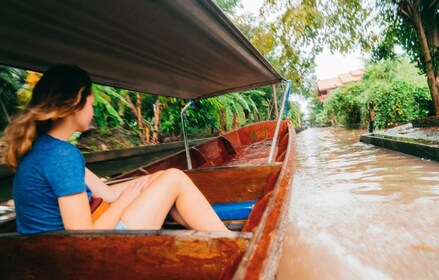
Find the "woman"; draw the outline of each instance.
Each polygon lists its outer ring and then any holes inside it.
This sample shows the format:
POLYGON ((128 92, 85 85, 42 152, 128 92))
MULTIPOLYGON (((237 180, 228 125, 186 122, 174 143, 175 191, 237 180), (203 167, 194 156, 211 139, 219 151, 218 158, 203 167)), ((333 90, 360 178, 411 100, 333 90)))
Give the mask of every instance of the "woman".
POLYGON ((35 86, 31 101, 23 112, 9 124, 5 131, 7 147, 4 160, 12 169, 16 169, 13 188, 13 194, 16 208, 18 233, 33 234, 56 230, 123 229, 160 229, 167 214, 170 213, 176 221, 189 228, 200 230, 209 230, 226 231, 227 229, 213 210, 205 198, 186 174, 176 169, 170 169, 127 182, 108 187, 94 174, 86 168, 83 157, 77 148, 67 141, 75 131, 86 131, 93 116, 93 105, 94 99, 91 89, 91 80, 85 71, 75 66, 61 65, 49 69, 35 86), (89 204, 92 193, 110 203, 110 207, 95 221, 92 221, 89 204))

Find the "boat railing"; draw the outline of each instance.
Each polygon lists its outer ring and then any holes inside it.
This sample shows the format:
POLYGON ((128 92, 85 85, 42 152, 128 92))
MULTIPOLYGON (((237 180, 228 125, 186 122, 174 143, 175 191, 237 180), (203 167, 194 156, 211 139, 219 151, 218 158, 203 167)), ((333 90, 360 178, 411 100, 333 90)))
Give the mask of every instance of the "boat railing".
POLYGON ((287 151, 288 145, 291 137, 287 130, 284 131, 286 132, 282 135, 280 135, 279 139, 280 139, 277 151, 276 161, 278 162, 282 162, 285 158, 287 151))
POLYGON ((289 94, 290 88, 290 84, 289 80, 286 84, 286 86, 282 101, 281 110, 280 110, 273 138, 269 156, 268 159, 268 163, 273 162, 274 158, 274 155, 280 127, 283 114, 286 102, 287 97, 289 94))

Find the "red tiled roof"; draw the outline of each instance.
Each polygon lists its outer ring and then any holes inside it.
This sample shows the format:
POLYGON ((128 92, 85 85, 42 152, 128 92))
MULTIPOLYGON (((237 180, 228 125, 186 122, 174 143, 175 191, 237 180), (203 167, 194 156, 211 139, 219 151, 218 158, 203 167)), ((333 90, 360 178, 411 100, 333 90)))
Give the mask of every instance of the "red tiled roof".
POLYGON ((318 91, 324 91, 337 88, 338 87, 350 82, 361 80, 362 77, 364 73, 364 69, 358 69, 346 73, 340 74, 336 77, 317 81, 317 85, 318 91))
POLYGON ((333 89, 343 85, 342 81, 337 77, 338 78, 333 78, 322 80, 317 81, 317 86, 319 91, 333 89))

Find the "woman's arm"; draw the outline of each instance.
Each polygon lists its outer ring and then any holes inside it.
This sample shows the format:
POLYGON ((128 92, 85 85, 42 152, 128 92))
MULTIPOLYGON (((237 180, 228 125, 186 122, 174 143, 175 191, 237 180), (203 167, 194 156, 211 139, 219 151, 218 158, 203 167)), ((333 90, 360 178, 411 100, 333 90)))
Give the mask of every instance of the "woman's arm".
POLYGON ((122 183, 113 185, 110 187, 100 180, 101 179, 86 167, 85 174, 85 182, 92 192, 93 196, 102 198, 105 202, 111 203, 117 200, 122 192, 129 184, 129 182, 122 183))
POLYGON ((126 208, 139 194, 145 184, 145 180, 137 180, 127 185, 121 193, 119 198, 113 202, 107 210, 93 223, 91 217, 90 209, 88 199, 86 193, 84 192, 58 198, 62 220, 66 230, 78 230, 101 229, 113 229, 119 221, 123 212, 126 208))
POLYGON ((121 200, 117 200, 113 203, 110 206, 93 224, 87 196, 85 192, 58 198, 59 205, 63 223, 66 230, 79 230, 102 229, 113 229, 119 221, 122 214, 128 204, 121 200))
POLYGON ((89 206, 88 202, 88 198, 86 192, 83 192, 75 194, 66 196, 59 197, 58 200, 61 215, 65 230, 78 230, 93 229, 93 225, 89 206))
POLYGON ((105 201, 111 203, 117 200, 122 192, 129 186, 138 181, 142 181, 144 186, 147 186, 148 182, 152 180, 156 177, 162 173, 162 171, 159 171, 153 174, 149 175, 142 176, 139 178, 134 179, 124 182, 116 184, 109 186, 100 180, 101 179, 86 167, 85 174, 85 181, 87 185, 92 190, 93 196, 102 198, 105 201))

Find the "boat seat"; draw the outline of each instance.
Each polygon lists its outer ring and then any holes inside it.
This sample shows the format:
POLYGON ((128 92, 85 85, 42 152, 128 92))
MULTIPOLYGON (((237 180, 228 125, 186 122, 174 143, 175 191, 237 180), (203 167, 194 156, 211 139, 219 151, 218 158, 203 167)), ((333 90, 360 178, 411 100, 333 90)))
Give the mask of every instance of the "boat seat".
MULTIPOLYGON (((250 200, 252 201, 236 202, 232 202, 212 204, 211 206, 222 221, 243 220, 248 218, 257 200, 250 200)), ((165 221, 173 221, 173 218, 168 214, 165 221)))
POLYGON ((256 202, 256 200, 250 200, 252 201, 236 202, 232 202, 216 204, 212 204, 212 206, 215 212, 216 212, 220 219, 224 221, 229 220, 242 220, 247 219, 254 206, 256 202))

